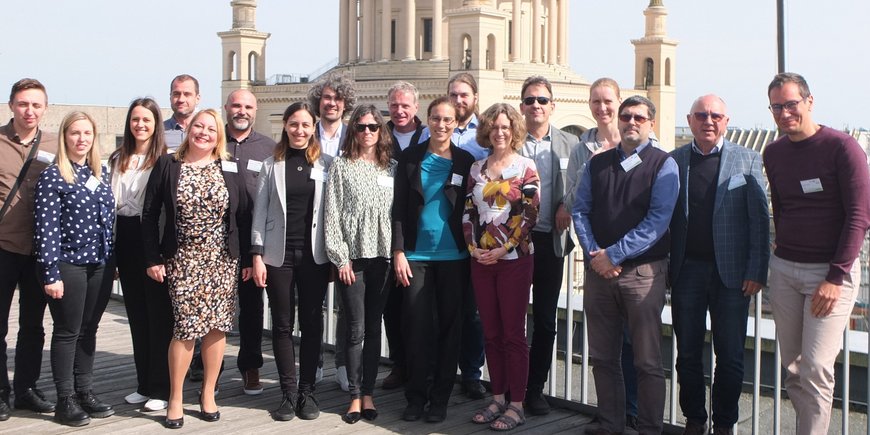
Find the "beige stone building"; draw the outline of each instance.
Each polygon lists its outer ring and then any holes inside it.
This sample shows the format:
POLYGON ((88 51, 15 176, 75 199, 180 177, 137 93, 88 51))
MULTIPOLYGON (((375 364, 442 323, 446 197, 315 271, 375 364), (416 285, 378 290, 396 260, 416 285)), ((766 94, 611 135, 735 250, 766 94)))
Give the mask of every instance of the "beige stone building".
MULTIPOLYGON (((104 157, 108 157, 122 142, 128 107, 49 104, 47 109, 40 122, 40 128, 45 131, 57 134, 63 119, 70 111, 81 111, 90 115, 96 123, 97 139, 104 157)), ((4 126, 13 116, 7 104, 1 104, 0 109, 0 121, 4 126)), ((169 109, 162 109, 162 115, 166 120, 173 112, 169 109)))
MULTIPOLYGON (((448 78, 461 71, 472 73, 479 83, 481 111, 496 101, 519 105, 522 82, 530 75, 543 75, 553 83, 556 108, 551 121, 560 128, 581 131, 596 125, 587 106, 591 81, 571 69, 568 63, 568 9, 570 0, 338 0, 340 4, 338 64, 331 70, 342 72, 354 78, 358 104, 373 104, 385 111, 387 89, 398 80, 413 82, 421 93, 421 111, 436 97, 446 94, 448 78)), ((270 34, 256 30, 256 0, 232 0, 233 28, 220 34, 223 60, 222 102, 233 89, 250 88, 258 98, 260 112, 255 129, 279 138, 281 130, 281 115, 288 104, 305 98, 311 83, 266 85, 266 44, 270 34)), ((636 93, 649 97, 659 108, 655 132, 665 148, 673 148, 675 127, 676 41, 668 38, 666 23, 667 12, 661 0, 652 0, 643 12, 646 18, 643 36, 631 41, 635 48, 635 83, 622 91, 623 98, 636 93)))

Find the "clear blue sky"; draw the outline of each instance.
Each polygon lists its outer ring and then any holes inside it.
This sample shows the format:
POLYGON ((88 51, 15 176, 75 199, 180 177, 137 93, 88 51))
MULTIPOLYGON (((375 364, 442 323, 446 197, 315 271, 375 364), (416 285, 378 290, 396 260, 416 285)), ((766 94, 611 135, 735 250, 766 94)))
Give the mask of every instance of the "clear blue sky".
MULTIPOLYGON (((195 75, 202 83, 203 107, 220 106, 221 43, 216 33, 231 28, 231 10, 228 0, 148 1, 91 0, 82 2, 58 1, 5 2, 0 54, 0 92, 4 101, 11 83, 24 76, 37 77, 47 85, 52 103, 113 105, 126 106, 135 96, 154 95, 162 106, 168 106, 169 80, 181 71, 195 75)), ((729 104, 732 126, 773 128, 773 122, 767 109, 766 86, 776 70, 775 0, 737 0, 729 1, 663 0, 668 10, 668 34, 679 41, 676 63, 678 125, 686 124, 683 115, 697 96, 712 92, 721 95, 729 104)), ((870 117, 863 104, 870 100, 870 57, 866 45, 870 38, 870 0, 786 1, 788 16, 788 69, 805 75, 815 96, 815 121, 839 128, 846 126, 870 128, 870 117)), ((595 1, 572 0, 570 4, 570 65, 589 81, 604 75, 617 79, 623 87, 632 87, 634 54, 630 39, 642 37, 646 0, 595 1)), ((277 73, 309 73, 338 56, 338 0, 259 0, 257 30, 272 33, 267 46, 267 77, 277 73)))

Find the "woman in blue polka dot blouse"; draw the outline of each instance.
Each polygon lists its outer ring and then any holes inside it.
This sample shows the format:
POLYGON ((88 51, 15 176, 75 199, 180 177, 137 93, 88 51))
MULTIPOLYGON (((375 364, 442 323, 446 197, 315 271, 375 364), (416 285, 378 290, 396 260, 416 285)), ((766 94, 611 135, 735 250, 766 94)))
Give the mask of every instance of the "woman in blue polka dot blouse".
POLYGON ((99 146, 96 142, 96 131, 93 119, 83 112, 72 112, 63 119, 59 135, 59 146, 55 163, 42 172, 38 181, 35 202, 35 244, 39 278, 43 284, 53 321, 53 332, 51 342, 51 366, 58 397, 55 418, 61 424, 80 426, 88 424, 91 417, 102 418, 115 414, 112 407, 100 401, 92 391, 92 373, 98 325, 108 302, 114 274, 112 226, 115 218, 115 206, 107 169, 101 165, 99 146))

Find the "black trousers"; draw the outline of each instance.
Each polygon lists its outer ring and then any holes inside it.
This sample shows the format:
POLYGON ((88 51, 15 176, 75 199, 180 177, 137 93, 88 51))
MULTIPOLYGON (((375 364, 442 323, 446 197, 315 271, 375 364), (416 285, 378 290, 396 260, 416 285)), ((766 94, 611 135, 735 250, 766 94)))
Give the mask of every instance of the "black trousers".
POLYGON ((282 392, 286 394, 292 394, 298 391, 313 392, 315 388, 315 378, 320 355, 323 326, 323 311, 322 302, 327 289, 330 267, 329 263, 321 265, 316 264, 310 251, 301 249, 288 249, 285 253, 284 264, 280 267, 267 266, 267 288, 272 318, 272 334, 273 346, 282 392), (293 332, 297 302, 297 296, 301 339, 299 362, 300 370, 298 389, 293 332))
POLYGON ((147 276, 140 217, 118 216, 116 225, 115 258, 124 297, 125 306, 130 328, 138 386, 136 391, 144 396, 168 401, 169 390, 168 349, 172 337, 173 313, 166 282, 158 283, 147 276))
POLYGON ((561 288, 565 259, 554 254, 552 235, 548 233, 532 231, 532 239, 535 249, 532 287, 533 317, 533 329, 532 342, 529 357, 529 373, 527 391, 533 395, 542 392, 551 365, 553 348, 556 335, 556 312, 559 295, 561 288))
POLYGON ((403 340, 403 306, 404 292, 401 287, 395 287, 393 273, 390 273, 390 283, 388 283, 389 295, 383 312, 384 327, 390 351, 389 357, 393 362, 395 367, 407 369, 405 346, 403 340))
POLYGON ((356 279, 354 283, 348 286, 336 280, 336 286, 342 299, 342 307, 346 322, 346 330, 345 356, 351 397, 359 397, 365 395, 372 395, 378 370, 381 346, 381 323, 384 307, 389 294, 389 289, 387 285, 390 263, 387 259, 379 257, 370 259, 353 259, 352 264, 356 279))
POLYGON ((435 406, 446 406, 454 385, 462 337, 462 308, 463 294, 468 291, 469 259, 450 261, 408 261, 412 274, 409 287, 396 288, 403 293, 402 322, 407 353, 408 381, 405 387, 405 395, 408 402, 422 405, 428 402, 435 406))
POLYGON ((40 370, 42 363, 42 355, 45 338, 43 323, 46 301, 42 287, 37 280, 35 256, 19 254, 0 249, 0 339, 0 386, 1 390, 8 390, 10 386, 7 370, 7 345, 5 339, 8 332, 8 318, 16 285, 19 290, 19 329, 15 351, 14 388, 16 395, 22 394, 29 388, 35 387, 40 375, 40 370))
POLYGON ((64 287, 63 297, 59 299, 48 298, 48 305, 54 323, 50 350, 52 371, 58 397, 70 396, 75 392, 85 392, 91 389, 93 365, 96 345, 96 335, 100 320, 109 300, 114 274, 114 262, 111 258, 106 264, 75 265, 63 262, 58 263, 64 287))
POLYGON ((262 345, 264 317, 263 288, 257 287, 252 279, 244 282, 240 277, 238 284, 239 317, 238 324, 240 339, 239 351, 237 357, 237 367, 242 372, 252 369, 258 369, 263 366, 262 345))

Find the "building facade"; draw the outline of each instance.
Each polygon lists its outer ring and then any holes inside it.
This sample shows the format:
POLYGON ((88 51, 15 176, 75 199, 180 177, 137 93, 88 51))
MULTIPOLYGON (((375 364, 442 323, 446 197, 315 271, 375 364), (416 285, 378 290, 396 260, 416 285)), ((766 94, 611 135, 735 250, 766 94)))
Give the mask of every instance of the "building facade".
MULTIPOLYGON (((543 75, 553 83, 556 109, 551 119, 556 126, 578 132, 596 125, 588 107, 590 81, 574 71, 568 66, 568 9, 570 0, 339 0, 339 41, 338 64, 330 71, 339 71, 354 78, 358 104, 373 104, 386 112, 387 89, 398 80, 413 82, 420 92, 420 107, 425 108, 430 101, 446 93, 448 78, 459 72, 470 72, 479 83, 479 104, 481 111, 496 101, 519 105, 521 85, 530 75, 543 75)), ((249 89, 258 97, 260 113, 255 129, 279 138, 281 130, 281 114, 289 104, 306 98, 310 83, 266 85, 266 44, 270 34, 256 30, 256 0, 232 0, 233 25, 231 30, 221 32, 223 68, 222 98, 235 89, 249 89)), ((656 133, 665 148, 674 148, 676 79, 675 68, 676 41, 668 38, 666 23, 667 12, 661 0, 652 0, 643 12, 646 17, 644 36, 631 42, 635 45, 635 84, 622 90, 623 98, 636 94, 648 96, 658 107, 656 133)))

